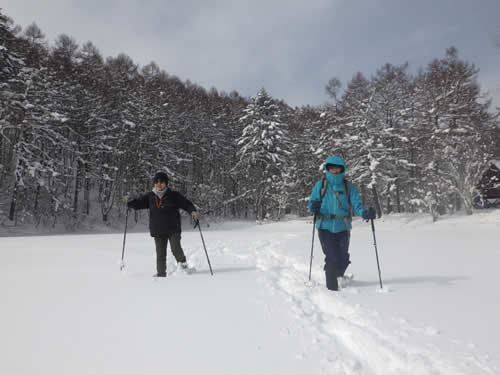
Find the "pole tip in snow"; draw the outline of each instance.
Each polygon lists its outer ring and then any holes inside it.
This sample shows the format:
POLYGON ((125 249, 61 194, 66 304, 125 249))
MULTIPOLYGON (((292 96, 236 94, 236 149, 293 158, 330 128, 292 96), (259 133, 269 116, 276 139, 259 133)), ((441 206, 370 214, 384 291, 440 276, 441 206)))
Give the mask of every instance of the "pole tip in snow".
POLYGON ((385 286, 381 288, 377 288, 376 291, 378 293, 390 293, 392 291, 389 287, 385 286))

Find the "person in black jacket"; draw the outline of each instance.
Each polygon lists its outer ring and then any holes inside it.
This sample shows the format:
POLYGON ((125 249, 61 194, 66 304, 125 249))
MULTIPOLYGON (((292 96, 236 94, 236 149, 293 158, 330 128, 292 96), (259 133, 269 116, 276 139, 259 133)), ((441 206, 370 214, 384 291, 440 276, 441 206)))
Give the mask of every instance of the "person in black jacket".
POLYGON ((185 255, 181 246, 181 223, 179 209, 181 208, 191 214, 195 221, 199 220, 200 215, 193 204, 180 193, 172 190, 167 187, 168 183, 168 176, 163 172, 159 172, 155 174, 153 181, 154 185, 153 190, 135 199, 130 200, 128 196, 124 197, 128 207, 136 210, 143 209, 149 209, 149 222, 150 234, 155 240, 157 260, 157 277, 166 277, 166 266, 167 244, 169 242, 173 254, 176 260, 184 270, 188 268, 185 255))

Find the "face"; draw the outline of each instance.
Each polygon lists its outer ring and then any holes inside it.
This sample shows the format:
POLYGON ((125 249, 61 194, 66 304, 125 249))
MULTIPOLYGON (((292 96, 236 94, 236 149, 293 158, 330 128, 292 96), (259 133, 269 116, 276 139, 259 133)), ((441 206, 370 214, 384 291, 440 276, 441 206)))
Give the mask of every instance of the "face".
POLYGON ((328 169, 329 172, 333 174, 340 174, 342 172, 342 168, 339 166, 329 166, 328 169))
POLYGON ((166 183, 165 182, 161 180, 156 180, 158 181, 155 181, 154 185, 157 190, 161 190, 160 191, 165 189, 166 185, 166 183))

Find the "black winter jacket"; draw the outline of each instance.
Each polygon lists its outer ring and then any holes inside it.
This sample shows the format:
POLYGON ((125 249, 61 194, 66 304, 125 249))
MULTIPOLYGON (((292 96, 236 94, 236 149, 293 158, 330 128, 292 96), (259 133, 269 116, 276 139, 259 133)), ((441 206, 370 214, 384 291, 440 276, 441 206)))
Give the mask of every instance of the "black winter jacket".
POLYGON ((167 191, 161 199, 153 192, 149 192, 139 197, 128 202, 127 206, 136 210, 149 208, 150 217, 149 218, 149 224, 150 232, 152 237, 163 236, 169 236, 174 233, 181 233, 181 224, 179 210, 181 208, 190 213, 197 210, 193 204, 180 193, 169 189, 167 191))

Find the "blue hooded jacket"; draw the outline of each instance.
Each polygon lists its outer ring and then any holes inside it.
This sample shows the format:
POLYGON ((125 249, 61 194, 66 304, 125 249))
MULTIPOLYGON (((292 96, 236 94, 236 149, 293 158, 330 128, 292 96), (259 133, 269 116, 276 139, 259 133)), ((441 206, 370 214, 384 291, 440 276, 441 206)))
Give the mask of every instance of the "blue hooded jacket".
MULTIPOLYGON (((328 182, 328 186, 321 205, 320 214, 325 214, 343 216, 349 216, 349 205, 345 192, 344 179, 346 167, 344 160, 340 157, 336 156, 329 156, 325 163, 325 173, 328 182), (345 168, 342 173, 334 175, 326 170, 326 164, 332 164, 341 165, 345 168), (336 191, 339 191, 340 207, 337 198, 336 191)), ((318 220, 316 225, 318 229, 325 229, 335 233, 352 229, 351 223, 347 229, 344 218, 334 219, 324 217, 322 220, 318 220)), ((348 182, 351 205, 355 215, 361 216, 365 208, 362 203, 362 201, 358 191, 352 182, 348 182)), ((311 202, 315 200, 321 201, 320 195, 323 181, 319 180, 314 187, 308 205, 309 211, 311 211, 311 202)))

